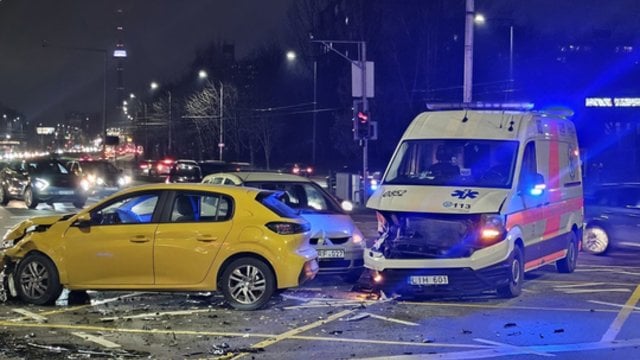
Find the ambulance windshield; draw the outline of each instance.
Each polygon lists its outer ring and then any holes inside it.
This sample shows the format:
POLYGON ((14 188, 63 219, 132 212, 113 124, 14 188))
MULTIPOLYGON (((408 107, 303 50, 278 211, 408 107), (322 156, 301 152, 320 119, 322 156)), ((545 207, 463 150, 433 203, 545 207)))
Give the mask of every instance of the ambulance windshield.
POLYGON ((470 186, 475 187, 510 188, 513 180, 513 176, 518 147, 518 141, 489 140, 441 139, 428 139, 426 140, 405 140, 400 146, 383 180, 383 184, 406 185, 470 186))

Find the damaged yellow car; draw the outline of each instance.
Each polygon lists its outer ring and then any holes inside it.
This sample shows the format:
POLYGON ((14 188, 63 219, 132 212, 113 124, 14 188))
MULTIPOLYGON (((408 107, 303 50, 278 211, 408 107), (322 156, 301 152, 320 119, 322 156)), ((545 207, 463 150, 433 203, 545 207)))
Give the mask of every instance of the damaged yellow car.
POLYGON ((0 245, 0 271, 4 270, 3 286, 7 292, 31 304, 46 305, 55 303, 63 288, 73 290, 221 291, 229 304, 236 309, 253 310, 264 306, 276 290, 294 287, 315 276, 318 270, 315 250, 309 243, 310 225, 278 199, 278 193, 256 189, 199 184, 154 184, 125 190, 75 214, 37 217, 21 222, 8 231, 0 245))

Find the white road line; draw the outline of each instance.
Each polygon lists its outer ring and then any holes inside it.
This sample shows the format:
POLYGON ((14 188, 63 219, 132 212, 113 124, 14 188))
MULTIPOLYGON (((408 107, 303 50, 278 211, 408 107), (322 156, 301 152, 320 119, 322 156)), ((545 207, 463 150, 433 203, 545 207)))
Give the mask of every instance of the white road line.
POLYGON ((555 288, 566 288, 583 287, 594 286, 598 286, 606 284, 607 283, 599 282, 596 282, 592 283, 583 283, 575 284, 561 285, 557 285, 553 287, 555 288))
POLYGON ((555 355, 545 352, 536 351, 535 349, 527 348, 520 346, 512 345, 510 344, 497 342, 485 339, 479 338, 475 338, 474 341, 491 345, 495 345, 501 348, 508 348, 513 349, 517 351, 522 354, 532 354, 542 356, 555 356, 555 355))
POLYGON ((369 315, 370 317, 382 320, 411 326, 419 326, 419 324, 411 322, 393 318, 381 316, 379 315, 368 313, 364 313, 369 315))
POLYGON ((619 288, 607 289, 603 288, 601 289, 586 289, 558 290, 558 292, 562 292, 568 294, 592 293, 609 292, 623 292, 627 293, 631 292, 631 289, 625 288, 619 288))
POLYGON ((104 338, 92 335, 82 332, 72 332, 71 334, 79 337, 87 341, 90 341, 100 345, 106 348, 112 349, 114 348, 118 348, 122 347, 118 344, 105 339, 104 338))
MULTIPOLYGON (((20 308, 15 308, 17 309, 12 309, 12 311, 22 315, 35 321, 41 323, 45 323, 47 322, 47 318, 24 309, 20 308)), ((24 319, 22 318, 18 319, 13 319, 10 321, 20 321, 24 319)))
MULTIPOLYGON (((623 308, 625 305, 600 301, 594 300, 588 300, 588 302, 596 304, 612 306, 613 307, 623 308)), ((640 311, 640 307, 634 306, 633 309, 636 310, 640 311)))
POLYGON ((178 311, 160 312, 156 312, 140 314, 128 316, 104 317, 99 319, 102 321, 106 321, 125 320, 130 319, 151 318, 149 319, 156 318, 162 316, 172 316, 189 315, 197 313, 210 312, 216 311, 212 309, 201 309, 199 310, 184 310, 178 311))

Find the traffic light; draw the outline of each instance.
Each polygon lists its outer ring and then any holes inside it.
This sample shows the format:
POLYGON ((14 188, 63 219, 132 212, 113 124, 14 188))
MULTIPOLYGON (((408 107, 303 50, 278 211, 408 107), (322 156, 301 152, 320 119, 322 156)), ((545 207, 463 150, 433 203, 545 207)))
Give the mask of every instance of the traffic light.
POLYGON ((368 139, 369 135, 370 121, 370 114, 364 110, 362 102, 358 100, 354 100, 353 107, 353 130, 354 140, 368 139))

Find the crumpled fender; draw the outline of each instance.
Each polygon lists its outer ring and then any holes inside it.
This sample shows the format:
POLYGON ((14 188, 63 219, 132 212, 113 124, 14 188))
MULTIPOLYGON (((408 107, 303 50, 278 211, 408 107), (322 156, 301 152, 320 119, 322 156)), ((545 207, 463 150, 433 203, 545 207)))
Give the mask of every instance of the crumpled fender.
POLYGON ((57 222, 62 219, 65 215, 53 215, 51 216, 44 216, 31 218, 23 221, 15 225, 7 231, 3 239, 4 240, 14 240, 23 237, 28 229, 32 226, 37 225, 49 226, 57 222))

